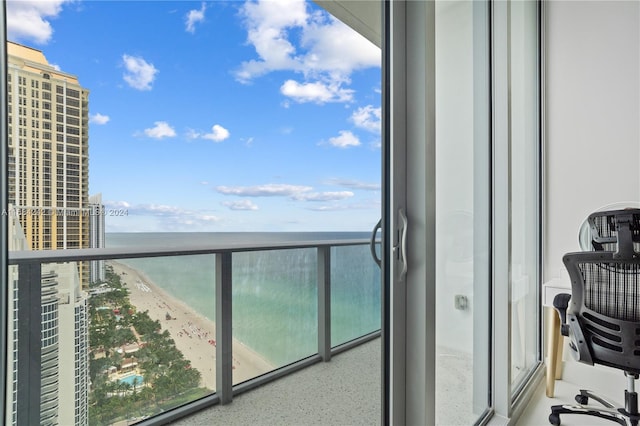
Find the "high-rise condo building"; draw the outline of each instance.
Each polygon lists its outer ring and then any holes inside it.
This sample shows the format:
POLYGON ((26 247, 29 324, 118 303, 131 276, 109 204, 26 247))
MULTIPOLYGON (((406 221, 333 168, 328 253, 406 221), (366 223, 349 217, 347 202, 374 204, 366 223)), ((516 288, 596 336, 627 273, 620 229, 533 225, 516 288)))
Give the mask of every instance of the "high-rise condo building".
MULTIPOLYGON (((9 250, 39 250, 85 248, 90 247, 90 214, 88 191, 88 91, 80 86, 77 78, 50 65, 41 51, 8 41, 7 107, 8 111, 8 158, 9 250)), ((71 262, 42 265, 39 280, 25 280, 13 265, 9 270, 9 289, 10 305, 7 355, 11 378, 8 383, 5 424, 16 425, 24 423, 24 418, 33 419, 37 413, 30 413, 28 387, 34 385, 30 359, 35 357, 39 380, 39 425, 88 425, 88 394, 89 382, 87 293, 82 290, 89 282, 89 268, 81 263, 71 262), (29 343, 33 317, 32 307, 38 303, 42 306, 39 314, 41 338, 36 351, 29 343)))
MULTIPOLYGON (((8 204, 13 206, 24 231, 29 247, 34 250, 84 248, 89 248, 88 151, 88 90, 81 87, 77 77, 62 71, 49 64, 42 51, 8 41, 7 49, 8 57, 8 129, 9 183, 8 204)), ((80 264, 80 275, 84 285, 88 282, 89 272, 80 264)))
MULTIPOLYGON (((28 387, 19 385, 29 378, 25 366, 20 364, 20 360, 27 360, 35 354, 29 350, 29 356, 18 357, 18 353, 27 347, 25 340, 32 330, 28 320, 30 308, 34 298, 40 299, 41 338, 39 351, 40 377, 40 400, 39 425, 88 425, 89 362, 88 353, 89 346, 87 293, 81 289, 76 262, 43 265, 41 269, 40 297, 22 286, 15 266, 9 267, 9 294, 13 303, 8 315, 10 336, 7 347, 8 366, 13 373, 8 384, 5 424, 18 426, 25 410, 29 410, 29 406, 22 407, 29 397, 24 394, 28 387)), ((9 216, 10 232, 8 240, 9 250, 30 250, 16 216, 9 216)))

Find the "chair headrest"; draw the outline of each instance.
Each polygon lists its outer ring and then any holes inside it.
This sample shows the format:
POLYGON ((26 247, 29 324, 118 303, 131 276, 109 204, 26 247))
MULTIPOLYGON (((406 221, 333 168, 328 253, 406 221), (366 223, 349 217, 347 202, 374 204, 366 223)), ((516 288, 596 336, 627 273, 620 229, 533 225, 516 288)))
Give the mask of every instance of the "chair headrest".
POLYGON ((609 244, 616 243, 618 256, 629 256, 635 253, 634 248, 634 243, 640 243, 640 209, 632 208, 626 209, 597 212, 592 213, 588 218, 588 222, 591 230, 593 246, 597 249, 602 249, 602 244, 609 244))

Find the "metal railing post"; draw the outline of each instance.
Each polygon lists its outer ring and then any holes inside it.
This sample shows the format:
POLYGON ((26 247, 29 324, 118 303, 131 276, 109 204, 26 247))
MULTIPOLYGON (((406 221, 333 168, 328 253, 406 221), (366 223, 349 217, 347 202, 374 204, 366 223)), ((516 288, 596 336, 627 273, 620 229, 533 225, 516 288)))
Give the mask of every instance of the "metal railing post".
MULTIPOLYGON (((17 349, 17 424, 23 425, 40 425, 41 370, 41 325, 42 321, 41 308, 41 262, 29 262, 19 264, 17 284, 18 288, 18 305, 17 320, 18 325, 17 349)), ((11 319, 13 316, 13 306, 10 307, 11 319)), ((9 333, 10 339, 13 333, 9 333)))
POLYGON ((219 396, 221 404, 226 404, 232 402, 233 380, 232 364, 233 360, 232 355, 232 252, 223 252, 215 255, 215 269, 216 277, 215 282, 216 290, 216 311, 215 315, 216 319, 215 327, 216 331, 216 392, 219 396))
POLYGON ((318 308, 318 353, 322 358, 326 362, 330 361, 331 357, 331 265, 330 246, 319 246, 317 250, 317 270, 318 308))

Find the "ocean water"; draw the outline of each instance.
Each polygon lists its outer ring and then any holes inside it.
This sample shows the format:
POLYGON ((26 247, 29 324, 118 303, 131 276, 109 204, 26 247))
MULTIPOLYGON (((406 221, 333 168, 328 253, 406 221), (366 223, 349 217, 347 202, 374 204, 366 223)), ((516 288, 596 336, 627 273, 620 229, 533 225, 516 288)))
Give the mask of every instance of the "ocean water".
MULTIPOLYGON (((232 262, 233 278, 233 333, 236 338, 277 366, 285 365, 317 352, 317 260, 315 248, 234 253, 232 262)), ((380 270, 371 257, 369 245, 335 247, 331 248, 331 261, 332 346, 339 344, 380 328, 381 320, 380 297, 381 281, 380 270)), ((215 319, 215 263, 213 254, 156 258, 128 259, 120 261, 145 274, 150 280, 173 296, 182 300, 203 316, 215 319)), ((270 243, 290 241, 305 241, 347 239, 369 239, 369 233, 354 232, 350 233, 107 233, 106 246, 110 248, 127 247, 176 247, 213 243, 270 243)))

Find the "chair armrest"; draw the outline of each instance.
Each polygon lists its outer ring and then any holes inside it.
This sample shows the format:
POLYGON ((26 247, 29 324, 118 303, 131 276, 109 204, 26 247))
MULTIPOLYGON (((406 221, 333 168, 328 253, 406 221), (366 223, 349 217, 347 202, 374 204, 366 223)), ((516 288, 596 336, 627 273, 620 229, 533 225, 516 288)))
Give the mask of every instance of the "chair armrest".
POLYGON ((560 316, 561 322, 561 334, 564 336, 569 336, 569 326, 566 319, 567 317, 567 310, 571 294, 564 293, 560 293, 555 296, 553 302, 553 306, 558 312, 560 316))
POLYGON ((558 311, 561 319, 561 334, 570 338, 569 346, 575 359, 586 364, 593 365, 591 350, 587 344, 578 320, 575 314, 567 313, 569 302, 571 298, 571 294, 561 293, 554 297, 553 304, 554 308, 558 311), (566 320, 569 318, 571 324, 566 320))

